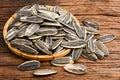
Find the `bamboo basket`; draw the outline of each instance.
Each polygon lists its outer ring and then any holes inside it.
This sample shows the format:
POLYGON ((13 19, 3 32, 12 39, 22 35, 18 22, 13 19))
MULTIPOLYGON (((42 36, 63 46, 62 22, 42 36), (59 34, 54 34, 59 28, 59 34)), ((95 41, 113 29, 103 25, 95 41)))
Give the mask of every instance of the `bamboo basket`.
MULTIPOLYGON (((53 58, 57 58, 62 57, 70 53, 71 49, 64 49, 58 52, 51 55, 35 55, 26 53, 19 50, 15 48, 14 48, 11 46, 9 41, 5 40, 5 36, 6 38, 8 28, 11 22, 16 18, 17 14, 13 14, 8 20, 5 25, 3 30, 3 34, 4 40, 6 44, 11 51, 17 55, 21 57, 29 60, 33 60, 34 58, 34 60, 45 61, 49 61, 55 59, 53 58)), ((79 24, 78 20, 72 15, 72 16, 77 22, 79 24)), ((51 7, 53 6, 49 6, 47 7, 51 7)), ((65 12, 66 12, 66 11, 65 10, 65 12)))

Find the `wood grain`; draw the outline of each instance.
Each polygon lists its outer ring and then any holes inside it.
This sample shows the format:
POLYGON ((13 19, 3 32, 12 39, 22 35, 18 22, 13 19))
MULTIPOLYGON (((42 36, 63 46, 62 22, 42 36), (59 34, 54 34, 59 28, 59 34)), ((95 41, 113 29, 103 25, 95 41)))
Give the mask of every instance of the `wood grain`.
POLYGON ((0 0, 0 44, 0 80, 120 80, 120 4, 120 0, 16 0, 0 0), (26 60, 14 54, 9 50, 4 42, 2 34, 3 27, 6 22, 12 14, 13 14, 22 7, 26 5, 32 4, 36 4, 35 3, 39 4, 50 5, 54 6, 55 5, 59 5, 64 9, 71 12, 72 14, 76 16, 80 23, 85 19, 89 19, 97 22, 100 26, 100 35, 107 34, 111 33, 116 35, 117 36, 115 40, 109 43, 105 43, 108 48, 110 52, 110 54, 109 56, 104 58, 103 60, 93 61, 88 60, 81 57, 78 62, 79 63, 87 66, 88 68, 88 73, 84 75, 76 75, 65 72, 62 67, 58 67, 50 66, 52 65, 48 62, 41 62, 41 69, 46 68, 54 69, 58 71, 58 73, 54 75, 38 77, 39 76, 33 76, 32 73, 34 71, 19 71, 17 68, 18 65, 26 60))

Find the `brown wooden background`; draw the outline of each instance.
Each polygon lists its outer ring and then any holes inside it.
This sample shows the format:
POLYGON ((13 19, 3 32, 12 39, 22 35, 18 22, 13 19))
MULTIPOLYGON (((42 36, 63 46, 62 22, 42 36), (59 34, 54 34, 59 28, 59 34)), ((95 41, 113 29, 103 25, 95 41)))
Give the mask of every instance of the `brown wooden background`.
POLYGON ((120 0, 0 0, 0 80, 120 80, 120 0), (32 75, 32 71, 19 71, 17 68, 17 66, 21 63, 25 61, 25 60, 17 56, 8 49, 3 40, 2 31, 5 23, 11 15, 21 8, 21 7, 32 4, 36 4, 50 5, 55 6, 53 5, 58 5, 75 15, 81 24, 81 21, 85 19, 89 19, 95 21, 100 24, 100 29, 101 35, 103 34, 112 33, 116 35, 118 37, 113 41, 111 42, 106 44, 110 52, 110 55, 104 59, 103 60, 99 60, 96 62, 81 58, 79 58, 81 59, 77 62, 87 66, 88 66, 88 73, 84 75, 76 75, 65 72, 62 67, 57 67, 51 66, 49 62, 42 62, 41 70, 43 68, 47 68, 54 69, 58 71, 58 73, 54 75, 40 77, 34 76, 32 75))

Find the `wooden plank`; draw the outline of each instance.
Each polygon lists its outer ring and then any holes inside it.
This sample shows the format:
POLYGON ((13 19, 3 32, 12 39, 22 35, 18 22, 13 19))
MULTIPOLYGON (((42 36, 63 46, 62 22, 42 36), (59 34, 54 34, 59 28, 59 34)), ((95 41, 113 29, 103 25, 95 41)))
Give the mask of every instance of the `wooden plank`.
POLYGON ((96 0, 98 1, 94 0, 73 0, 75 1, 67 0, 62 1, 58 0, 54 1, 55 0, 48 0, 50 1, 46 0, 40 0, 36 1, 32 0, 31 1, 27 0, 26 1, 25 3, 24 0, 18 0, 20 1, 12 0, 12 2, 7 0, 5 1, 0 1, 0 4, 4 7, 9 7, 20 6, 24 6, 25 4, 29 5, 27 4, 33 4, 37 3, 42 4, 49 4, 47 3, 54 5, 54 4, 59 5, 63 5, 61 6, 68 5, 76 5, 89 4, 87 5, 97 3, 94 5, 104 5, 104 4, 108 6, 112 5, 113 4, 118 4, 118 5, 113 5, 115 6, 119 6, 119 3, 120 1, 118 0, 96 0), (110 4, 105 4, 108 3, 110 4), (19 4, 20 3, 22 4, 19 4), (101 3, 103 4, 100 4, 101 3))
MULTIPOLYGON (((68 5, 64 6, 60 5, 62 8, 73 13, 73 14, 77 13, 75 14, 83 15, 87 14, 88 15, 100 15, 104 14, 102 15, 115 16, 120 16, 119 9, 120 11, 120 8, 119 7, 111 6, 106 6, 108 7, 104 6, 103 8, 103 5, 94 5, 97 3, 94 3, 90 4, 88 6, 88 3, 85 7, 85 4, 81 4, 83 5, 80 4, 75 6, 74 5, 72 6, 73 5, 68 5), (80 5, 81 5, 82 6, 78 6, 80 5), (95 6, 97 7, 94 7, 95 6)), ((0 8, 1 11, 2 9, 2 13, 0 13, 0 15, 4 14, 8 14, 7 15, 17 11, 18 10, 24 6, 25 6, 24 4, 23 6, 13 7, 15 6, 11 7, 4 7, 0 8)), ((99 4, 101 4, 100 2, 99 4)), ((105 3, 104 5, 106 5, 105 3)))
POLYGON ((0 80, 120 80, 120 49, 120 25, 119 27, 120 19, 120 0, 24 0, 17 0, 19 1, 13 0, 0 0, 0 12, 1 10, 0 17, 0 61, 0 80), (100 26, 100 35, 111 33, 116 35, 117 36, 115 40, 109 43, 105 43, 108 48, 110 52, 110 54, 109 56, 104 58, 103 60, 93 61, 88 60, 81 57, 78 62, 79 63, 88 66, 88 73, 84 75, 76 75, 68 73, 63 70, 63 67, 58 67, 50 66, 52 65, 48 62, 41 62, 41 66, 42 65, 40 69, 47 68, 54 69, 58 71, 58 73, 54 75, 48 76, 44 76, 40 77, 36 76, 33 76, 33 71, 19 71, 17 68, 18 65, 26 60, 19 57, 13 53, 9 50, 4 42, 2 34, 2 30, 5 23, 9 17, 22 7, 26 5, 32 4, 36 4, 35 3, 41 4, 58 5, 59 5, 64 9, 71 12, 72 14, 74 14, 81 24, 82 20, 87 19, 97 22, 100 26))
MULTIPOLYGON (((84 75, 83 75, 79 76, 81 75, 76 75, 65 72, 62 67, 50 67, 51 68, 49 69, 54 69, 58 71, 58 73, 54 75, 50 76, 43 77, 33 76, 33 71, 19 71, 16 66, 5 66, 0 68, 0 71, 4 72, 3 71, 5 72, 1 74, 0 73, 0 78, 3 79, 6 77, 6 79, 13 79, 17 78, 20 79, 31 78, 29 79, 34 78, 40 78, 41 80, 45 79, 46 80, 46 79, 51 80, 53 80, 54 77, 54 80, 60 79, 67 80, 71 79, 71 78, 75 80, 82 79, 80 80, 88 79, 92 80, 95 79, 99 79, 102 75, 102 80, 108 79, 110 80, 114 79, 119 80, 120 75, 119 77, 120 71, 119 73, 120 68, 107 68, 100 66, 99 67, 97 66, 92 65, 94 66, 89 66, 89 73, 88 73, 84 75), (8 75, 7 77, 4 75, 8 75), (105 70, 107 71, 104 71, 105 70), (63 73, 60 73, 61 72, 63 73), (14 73, 16 74, 13 74, 14 73), (69 77, 66 77, 67 76, 69 77)), ((46 68, 47 68, 50 66, 41 66, 41 69, 46 68)))

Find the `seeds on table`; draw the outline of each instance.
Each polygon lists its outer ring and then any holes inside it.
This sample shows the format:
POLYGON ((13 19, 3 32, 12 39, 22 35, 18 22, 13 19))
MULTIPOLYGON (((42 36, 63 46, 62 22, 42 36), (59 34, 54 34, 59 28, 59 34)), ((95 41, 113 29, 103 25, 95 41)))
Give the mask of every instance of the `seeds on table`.
POLYGON ((18 69, 23 70, 32 70, 40 68, 40 62, 36 60, 29 60, 31 61, 27 61, 23 63, 18 66, 18 69))
POLYGON ((33 72, 33 74, 37 76, 42 76, 49 75, 57 73, 57 71, 52 69, 40 69, 33 72))
POLYGON ((85 74, 87 71, 87 67, 83 65, 79 64, 68 64, 64 66, 64 70, 71 73, 76 74, 85 74))
MULTIPOLYGON (((83 57, 90 60, 94 60, 95 61, 99 59, 103 59, 105 56, 109 55, 109 52, 107 48, 104 44, 104 43, 109 42, 116 38, 117 37, 113 34, 109 34, 103 35, 97 38, 96 39, 96 35, 98 35, 101 33, 98 31, 100 28, 100 26, 95 22, 88 20, 83 20, 82 23, 83 23, 82 27, 70 12, 65 11, 58 6, 51 7, 43 5, 36 4, 32 5, 29 5, 24 7, 18 11, 16 12, 17 16, 9 25, 7 34, 5 38, 5 40, 9 41, 11 46, 15 48, 21 50, 19 51, 24 52, 27 54, 36 55, 51 55, 65 49, 71 49, 71 56, 64 57, 53 59, 51 62, 52 65, 59 66, 65 66, 64 69, 69 72, 71 73, 78 74, 83 74, 87 72, 87 67, 79 64, 69 64, 74 62, 73 61, 77 62, 81 56, 82 57, 83 57), (42 54, 41 54, 41 50, 44 53, 42 54)), ((23 63, 17 67, 21 70, 30 70, 35 69, 40 67, 40 62, 35 60, 34 60, 23 63)), ((49 69, 42 69, 34 72, 34 75, 47 75, 56 73, 57 71, 49 69)))
POLYGON ((109 53, 108 49, 106 47, 103 43, 108 42, 113 40, 116 36, 112 34, 107 34, 99 37, 96 40, 94 36, 97 34, 98 35, 99 33, 98 28, 99 30, 99 25, 95 22, 88 20, 83 20, 83 26, 80 26, 80 25, 73 16, 70 12, 67 12, 63 10, 58 6, 50 7, 42 5, 35 4, 31 6, 26 6, 16 12, 17 16, 13 22, 11 23, 9 27, 10 27, 7 33, 6 40, 9 41, 10 41, 12 47, 16 48, 22 51, 23 52, 28 52, 28 54, 34 52, 38 55, 42 55, 37 53, 41 52, 41 51, 46 54, 54 54, 54 53, 68 48, 73 49, 72 55, 72 59, 75 61, 78 60, 80 55, 92 60, 97 60, 97 56, 100 59, 104 57, 103 54, 108 55, 109 53), (82 50, 86 50, 87 53, 83 53, 84 51, 82 50), (76 54, 76 50, 78 50, 77 52, 76 54), (24 49, 25 47, 26 49, 26 50, 24 49))
POLYGON ((117 37, 113 34, 106 34, 101 36, 97 39, 100 41, 104 43, 109 42, 116 38, 117 37))

